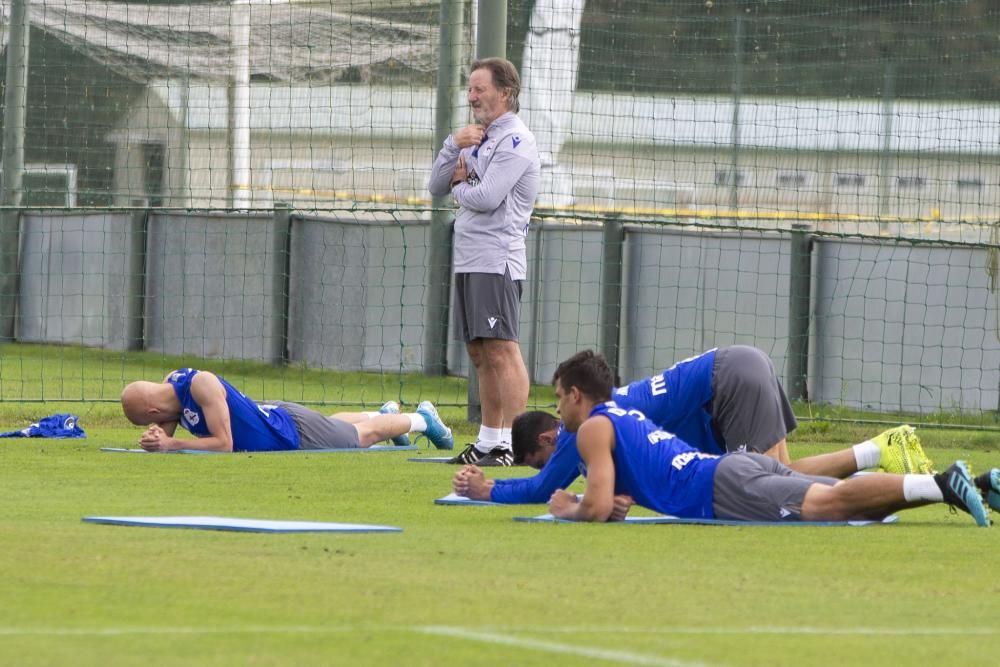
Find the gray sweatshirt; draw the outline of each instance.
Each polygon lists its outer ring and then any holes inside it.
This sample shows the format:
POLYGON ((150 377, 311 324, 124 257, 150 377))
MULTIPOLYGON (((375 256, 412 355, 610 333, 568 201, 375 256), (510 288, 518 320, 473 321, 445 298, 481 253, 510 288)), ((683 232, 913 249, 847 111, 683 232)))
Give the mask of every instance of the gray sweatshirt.
POLYGON ((503 274, 509 269, 512 280, 526 279, 526 258, 525 241, 532 211, 539 187, 540 161, 534 136, 516 114, 508 112, 496 119, 488 128, 481 146, 459 149, 451 135, 447 138, 434 163, 428 185, 431 195, 440 196, 449 193, 451 178, 460 155, 464 155, 469 178, 450 189, 459 207, 454 228, 453 268, 456 273, 486 273, 503 274))

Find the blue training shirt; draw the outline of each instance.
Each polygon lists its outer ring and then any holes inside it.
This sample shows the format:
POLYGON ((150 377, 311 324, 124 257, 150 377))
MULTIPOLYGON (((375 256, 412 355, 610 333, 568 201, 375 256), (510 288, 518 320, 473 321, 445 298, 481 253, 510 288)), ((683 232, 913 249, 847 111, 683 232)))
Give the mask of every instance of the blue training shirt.
MULTIPOLYGON (((673 434, 690 446, 707 453, 724 454, 725 449, 718 441, 715 435, 709 410, 714 394, 712 385, 717 348, 713 348, 701 354, 678 362, 660 374, 620 387, 612 393, 617 406, 641 411, 659 427, 673 434)), ((576 434, 565 431, 560 423, 556 447, 550 459, 538 474, 532 477, 496 480, 490 496, 493 502, 509 504, 545 503, 557 489, 564 488, 586 472, 576 447, 576 434)))
MULTIPOLYGON (((219 380, 226 391, 226 399, 229 410, 234 451, 266 451, 298 449, 300 440, 295 424, 288 412, 275 406, 260 405, 248 398, 219 376, 219 380)), ((181 405, 182 413, 179 424, 198 438, 211 437, 201 406, 191 396, 191 381, 199 371, 192 368, 186 368, 173 371, 166 380, 172 385, 181 405)))
POLYGON ((612 396, 615 403, 624 408, 639 410, 649 419, 663 429, 674 434, 689 445, 704 452, 722 454, 726 451, 715 435, 712 424, 712 417, 709 411, 713 397, 713 376, 717 347, 701 354, 678 362, 662 373, 616 389, 612 396))
POLYGON ((585 474, 585 469, 576 446, 576 435, 565 430, 560 422, 554 451, 545 466, 534 477, 496 480, 490 494, 490 499, 494 502, 512 504, 546 503, 557 489, 565 489, 580 476, 585 474))
POLYGON ((615 495, 628 494, 640 505, 661 513, 684 518, 714 518, 713 505, 713 483, 715 471, 721 457, 696 450, 672 434, 659 428, 640 412, 623 408, 610 401, 595 406, 590 415, 604 417, 610 420, 614 428, 615 440, 612 456, 615 468, 615 495))

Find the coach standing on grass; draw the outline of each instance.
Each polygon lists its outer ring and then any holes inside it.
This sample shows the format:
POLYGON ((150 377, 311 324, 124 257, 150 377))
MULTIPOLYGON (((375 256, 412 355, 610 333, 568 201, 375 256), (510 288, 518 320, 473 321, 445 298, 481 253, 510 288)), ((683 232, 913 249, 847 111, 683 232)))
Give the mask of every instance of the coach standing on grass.
POLYGON ((482 419, 478 440, 453 459, 452 463, 486 465, 512 465, 510 427, 514 418, 526 409, 530 382, 518 342, 520 299, 526 275, 526 235, 539 186, 540 162, 534 137, 518 116, 520 84, 516 68, 504 58, 487 58, 472 62, 467 97, 476 123, 456 131, 446 139, 434 163, 428 187, 432 195, 441 196, 451 192, 459 207, 454 226, 453 264, 455 275, 455 327, 461 334, 479 378, 482 419))

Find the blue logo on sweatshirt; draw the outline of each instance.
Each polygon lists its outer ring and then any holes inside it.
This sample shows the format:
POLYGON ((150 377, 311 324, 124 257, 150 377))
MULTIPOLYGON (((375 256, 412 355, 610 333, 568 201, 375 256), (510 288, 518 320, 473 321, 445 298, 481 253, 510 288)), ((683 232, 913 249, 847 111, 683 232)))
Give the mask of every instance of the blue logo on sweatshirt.
POLYGON ((516 149, 519 144, 520 142, 521 144, 521 140, 518 136, 514 136, 512 139, 513 148, 516 149))

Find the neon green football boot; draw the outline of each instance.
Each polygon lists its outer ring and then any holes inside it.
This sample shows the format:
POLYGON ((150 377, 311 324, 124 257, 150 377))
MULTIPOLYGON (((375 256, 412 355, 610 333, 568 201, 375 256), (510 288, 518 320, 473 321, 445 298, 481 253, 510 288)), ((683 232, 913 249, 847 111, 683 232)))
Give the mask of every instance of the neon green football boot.
POLYGON ((904 435, 905 443, 904 447, 908 454, 910 460, 915 466, 915 472, 921 474, 932 474, 936 472, 933 467, 933 463, 925 453, 920 442, 919 438, 912 427, 908 427, 908 432, 904 435))
POLYGON ((871 440, 880 447, 880 458, 879 471, 898 474, 929 474, 933 472, 933 464, 924 452, 913 427, 908 425, 902 425, 883 432, 871 440))

